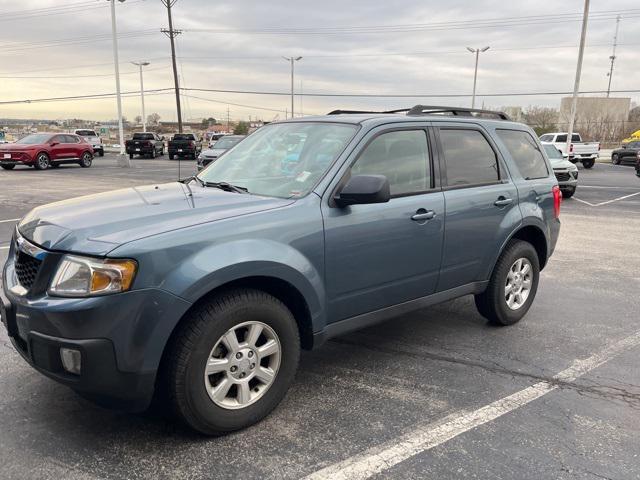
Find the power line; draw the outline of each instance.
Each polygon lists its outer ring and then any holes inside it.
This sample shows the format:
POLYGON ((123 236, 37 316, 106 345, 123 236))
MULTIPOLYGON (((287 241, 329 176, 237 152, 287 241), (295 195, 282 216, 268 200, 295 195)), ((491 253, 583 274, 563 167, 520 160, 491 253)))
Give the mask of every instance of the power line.
MULTIPOLYGON (((48 102, 62 101, 79 100, 94 99, 111 98, 117 95, 114 91, 113 93, 90 94, 82 95, 42 98, 0 101, 0 105, 17 104, 26 104, 48 102)), ((154 94, 155 93, 165 93, 174 89, 172 88, 163 88, 161 89, 156 89, 148 90, 144 93, 154 94)), ((137 96, 140 95, 140 91, 127 91, 120 94, 124 96, 129 95, 133 95, 137 96)))
MULTIPOLYGON (((0 75, 0 78, 7 79, 41 79, 45 80, 54 79, 82 78, 107 77, 112 77, 114 73, 109 73, 107 74, 100 74, 78 75, 49 76, 4 76, 0 75)), ((161 67, 157 67, 145 70, 148 71, 164 70, 166 66, 161 67)), ((128 72, 120 72, 120 75, 134 74, 138 74, 138 71, 132 71, 128 72)))

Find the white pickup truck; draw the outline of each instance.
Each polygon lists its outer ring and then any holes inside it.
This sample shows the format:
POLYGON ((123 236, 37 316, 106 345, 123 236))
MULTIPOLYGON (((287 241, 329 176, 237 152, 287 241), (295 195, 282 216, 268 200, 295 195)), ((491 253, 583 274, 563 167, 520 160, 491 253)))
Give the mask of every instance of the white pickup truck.
POLYGON ((74 133, 84 138, 86 142, 92 145, 95 154, 100 156, 104 156, 104 148, 100 138, 98 134, 94 130, 86 129, 78 129, 74 131, 74 133))
POLYGON ((599 156, 600 146, 600 142, 583 142, 579 133, 573 133, 569 150, 567 153, 566 150, 568 132, 558 132, 554 133, 547 133, 540 136, 540 140, 542 144, 553 144, 562 154, 566 158, 574 164, 580 161, 586 169, 592 168, 596 160, 599 156))

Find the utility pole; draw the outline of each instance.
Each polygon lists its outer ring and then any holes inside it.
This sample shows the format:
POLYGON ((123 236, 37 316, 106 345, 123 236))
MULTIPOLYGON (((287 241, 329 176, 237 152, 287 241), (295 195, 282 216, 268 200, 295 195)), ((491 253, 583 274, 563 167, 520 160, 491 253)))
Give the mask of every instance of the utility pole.
POLYGON ((290 62, 291 76, 291 118, 294 118, 294 62, 297 61, 301 60, 302 58, 301 56, 295 57, 285 57, 283 56, 284 59, 290 62))
POLYGON ((475 108, 475 99, 476 93, 477 75, 478 71, 479 53, 487 51, 490 47, 488 46, 481 49, 479 48, 473 49, 475 48, 467 47, 467 50, 475 54, 475 66, 474 75, 473 88, 471 108, 475 108))
POLYGON ((227 133, 231 133, 230 130, 230 110, 228 105, 227 110, 227 133))
POLYGON ((590 0, 585 0, 581 34, 577 66, 573 92, 571 110, 566 144, 564 153, 569 154, 575 120, 577 105, 577 97, 579 89, 585 44, 586 38, 589 9, 590 0))
POLYGON ((145 62, 141 61, 139 62, 130 62, 135 65, 139 66, 140 74, 140 89, 141 95, 142 115, 143 131, 146 132, 146 121, 145 108, 144 97, 143 74, 143 66, 147 66, 150 65, 150 62, 145 62))
POLYGON ((161 31, 170 38, 171 51, 173 71, 175 91, 178 126, 178 132, 182 133, 183 130, 180 97, 179 85, 176 61, 174 37, 182 33, 182 31, 173 29, 171 9, 177 0, 161 0, 167 9, 168 17, 169 29, 162 29, 161 31))
POLYGON ((620 14, 616 18, 616 27, 613 42, 613 51, 611 56, 609 57, 611 61, 610 66, 610 70, 607 74, 608 78, 607 97, 608 99, 610 95, 611 86, 614 64, 616 58, 617 36, 618 38, 619 25, 621 18, 620 14))
MULTIPOLYGON (((115 2, 116 0, 110 0, 111 6, 112 40, 116 86, 117 106, 118 119, 119 141, 120 148, 119 155, 120 155, 118 163, 126 167, 131 167, 131 163, 128 157, 127 157, 125 162, 122 162, 125 153, 124 146, 124 135, 122 113, 122 106, 120 86, 118 49, 117 38, 115 2)), ((122 4, 125 0, 119 0, 122 4)))

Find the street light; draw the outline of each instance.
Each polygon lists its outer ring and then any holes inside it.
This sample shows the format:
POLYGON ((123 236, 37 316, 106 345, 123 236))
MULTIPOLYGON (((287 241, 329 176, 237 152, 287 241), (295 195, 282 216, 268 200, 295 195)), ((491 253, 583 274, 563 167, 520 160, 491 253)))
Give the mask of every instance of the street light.
POLYGON ((473 89, 471 109, 475 107, 476 86, 477 80, 478 65, 479 57, 479 53, 488 51, 487 50, 491 47, 487 46, 481 49, 478 48, 476 49, 467 46, 467 50, 475 54, 476 58, 475 59, 475 67, 474 76, 473 89))
POLYGON ((302 59, 302 56, 294 57, 283 57, 285 60, 290 62, 291 68, 291 118, 294 118, 294 62, 302 59))
POLYGON ((140 62, 130 62, 135 65, 139 66, 140 72, 140 89, 141 95, 142 113, 143 131, 147 132, 146 131, 146 122, 145 109, 144 96, 143 75, 143 71, 142 67, 150 65, 150 62, 140 62))
MULTIPOLYGON (((121 159, 124 154, 124 136, 122 116, 122 106, 120 88, 119 68, 118 49, 117 40, 116 23, 115 0, 108 0, 111 4, 112 41, 113 45, 114 66, 115 72, 117 101, 118 119, 119 137, 120 153, 121 159)), ((131 166, 129 161, 127 158, 126 166, 131 166)), ((122 3, 126 0, 117 0, 122 3)))

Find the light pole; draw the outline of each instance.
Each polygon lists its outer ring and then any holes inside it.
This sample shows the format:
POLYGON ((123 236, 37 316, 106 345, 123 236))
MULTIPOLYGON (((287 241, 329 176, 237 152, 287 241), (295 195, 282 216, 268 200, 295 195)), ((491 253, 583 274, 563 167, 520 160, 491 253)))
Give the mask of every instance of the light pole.
POLYGON ((294 62, 302 59, 302 56, 294 57, 285 57, 283 56, 284 59, 290 62, 291 70, 291 118, 294 118, 294 62))
MULTIPOLYGON (((124 136, 122 114, 122 106, 120 89, 119 66, 117 36, 116 25, 115 0, 106 0, 111 2, 111 12, 112 34, 113 51, 116 86, 117 103, 119 136, 120 153, 121 159, 124 154, 124 136)), ((130 162, 127 158, 126 166, 130 166, 130 162)), ((117 0, 122 3, 126 0, 117 0)))
POLYGON ((491 47, 487 46, 481 49, 477 48, 475 49, 467 46, 467 50, 475 54, 475 66, 474 75, 473 88, 472 101, 471 108, 475 108, 476 85, 477 83, 478 64, 479 60, 479 53, 488 51, 487 50, 491 47))
POLYGON ((143 66, 147 66, 150 65, 150 62, 145 62, 141 61, 139 62, 130 62, 135 65, 139 66, 140 74, 140 89, 141 95, 142 115, 143 131, 146 132, 146 123, 145 108, 144 97, 143 74, 143 66))

